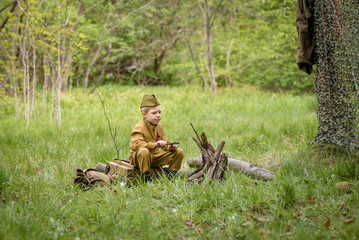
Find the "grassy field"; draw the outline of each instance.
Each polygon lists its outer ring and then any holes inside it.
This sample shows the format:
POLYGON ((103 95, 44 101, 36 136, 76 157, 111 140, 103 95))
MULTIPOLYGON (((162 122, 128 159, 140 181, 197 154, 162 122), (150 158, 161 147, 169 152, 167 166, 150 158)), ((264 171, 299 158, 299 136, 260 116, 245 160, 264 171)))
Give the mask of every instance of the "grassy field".
MULTIPOLYGON (((163 107, 162 123, 170 140, 179 141, 185 152, 185 158, 198 156, 199 150, 191 138, 194 134, 189 123, 193 123, 199 133, 204 131, 212 144, 217 146, 221 140, 227 141, 224 150, 231 157, 254 163, 276 173, 276 179, 271 182, 257 181, 238 172, 228 171, 226 181, 214 183, 205 187, 194 184, 187 186, 184 179, 177 179, 173 182, 163 179, 151 185, 145 184, 130 188, 122 187, 118 184, 84 192, 72 184, 78 167, 82 169, 93 167, 99 162, 105 163, 114 158, 116 154, 99 98, 95 95, 83 95, 79 89, 62 96, 62 126, 60 130, 50 120, 48 107, 45 119, 40 111, 27 129, 23 120, 15 121, 13 106, 2 107, 0 125, 0 239, 243 239, 359 239, 359 163, 355 158, 326 149, 319 149, 307 145, 315 136, 317 127, 315 95, 306 95, 272 94, 247 86, 239 88, 223 89, 213 99, 210 93, 201 91, 200 87, 122 87, 108 86, 98 89, 106 106, 106 111, 113 127, 117 127, 117 142, 121 145, 127 142, 133 126, 141 120, 139 106, 143 94, 155 93, 163 107), (337 192, 335 184, 340 181, 349 181, 355 184, 350 193, 337 192)), ((127 159, 129 146, 121 149, 120 158, 127 159)), ((184 162, 181 169, 189 169, 184 162)), ((41 109, 40 98, 36 108, 41 109)))

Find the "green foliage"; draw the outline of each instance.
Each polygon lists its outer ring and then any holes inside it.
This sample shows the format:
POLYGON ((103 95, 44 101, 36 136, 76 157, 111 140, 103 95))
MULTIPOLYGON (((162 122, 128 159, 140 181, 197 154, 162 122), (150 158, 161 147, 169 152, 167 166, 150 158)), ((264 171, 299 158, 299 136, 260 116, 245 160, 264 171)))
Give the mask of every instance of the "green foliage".
POLYGON ((0 197, 3 190, 6 186, 7 182, 8 184, 9 178, 3 166, 1 166, 0 173, 0 197))
POLYGON ((336 165, 334 169, 334 173, 340 180, 347 181, 358 180, 359 178, 359 164, 358 160, 354 158, 355 159, 346 159, 348 160, 344 163, 339 165, 336 165))
MULTIPOLYGON (((152 2, 140 0, 132 1, 95 1, 65 1, 55 2, 47 1, 40 5, 38 1, 26 1, 30 4, 28 40, 36 48, 39 66, 44 53, 53 57, 51 66, 55 69, 60 41, 65 39, 65 48, 60 51, 63 55, 72 50, 72 56, 69 85, 82 85, 86 70, 94 60, 89 75, 89 84, 93 86, 98 80, 102 83, 113 83, 135 85, 159 85, 202 84, 202 78, 195 67, 186 40, 192 43, 194 51, 194 57, 203 75, 208 79, 207 54, 207 47, 205 38, 203 1, 174 0, 168 1, 161 0, 152 2), (61 34, 62 38, 58 39, 57 33, 61 34), (97 58, 96 51, 101 48, 97 58)), ((298 70, 296 63, 297 37, 295 21, 296 1, 292 0, 278 1, 263 0, 243 1, 213 1, 209 1, 210 11, 215 11, 212 20, 212 37, 213 59, 216 81, 219 86, 232 86, 240 84, 252 84, 271 91, 290 91, 295 93, 313 91, 314 74, 309 76, 298 70)), ((24 22, 19 20, 26 8, 26 2, 21 2, 22 10, 17 9, 10 17, 6 27, 2 29, 1 44, 0 76, 4 77, 14 69, 16 61, 16 49, 22 45, 24 22)), ((21 60, 16 73, 17 83, 21 89, 22 67, 21 60)), ((44 81, 44 73, 38 70, 38 81, 41 85, 44 81)), ((7 87, 12 88, 15 84, 13 77, 7 87)), ((9 10, 1 13, 4 18, 9 10)))

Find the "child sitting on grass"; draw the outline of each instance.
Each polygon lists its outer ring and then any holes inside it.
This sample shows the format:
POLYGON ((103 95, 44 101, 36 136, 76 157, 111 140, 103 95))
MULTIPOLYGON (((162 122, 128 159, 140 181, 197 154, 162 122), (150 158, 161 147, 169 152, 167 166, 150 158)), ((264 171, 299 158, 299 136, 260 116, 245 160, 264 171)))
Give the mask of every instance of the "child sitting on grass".
POLYGON ((154 95, 145 95, 142 100, 141 105, 141 113, 143 117, 143 120, 136 124, 132 131, 129 145, 131 149, 129 156, 130 163, 138 167, 145 182, 150 182, 151 180, 150 167, 158 167, 164 165, 169 165, 166 175, 171 178, 175 177, 176 172, 180 169, 184 156, 183 150, 175 144, 166 144, 170 142, 166 136, 163 127, 159 123, 161 119, 161 114, 162 110, 159 102, 154 95))

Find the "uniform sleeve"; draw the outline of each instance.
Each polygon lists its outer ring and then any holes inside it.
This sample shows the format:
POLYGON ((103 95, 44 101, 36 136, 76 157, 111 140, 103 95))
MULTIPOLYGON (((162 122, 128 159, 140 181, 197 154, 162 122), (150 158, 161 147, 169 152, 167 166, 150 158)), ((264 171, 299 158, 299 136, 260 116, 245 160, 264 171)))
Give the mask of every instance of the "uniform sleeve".
POLYGON ((135 151, 136 151, 141 148, 146 148, 150 150, 156 149, 155 142, 148 142, 144 141, 144 137, 139 126, 138 128, 138 126, 133 129, 130 140, 130 148, 135 151))

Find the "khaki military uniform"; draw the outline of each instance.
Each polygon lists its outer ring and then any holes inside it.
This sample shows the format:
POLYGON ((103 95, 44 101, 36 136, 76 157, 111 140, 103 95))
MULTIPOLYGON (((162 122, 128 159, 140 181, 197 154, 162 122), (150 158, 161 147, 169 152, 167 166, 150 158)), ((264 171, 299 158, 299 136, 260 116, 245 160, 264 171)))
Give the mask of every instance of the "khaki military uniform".
POLYGON ((144 118, 142 121, 135 125, 131 134, 130 144, 129 145, 131 149, 129 156, 130 163, 140 168, 140 172, 144 173, 150 170, 151 167, 156 167, 164 165, 169 165, 168 169, 171 170, 177 171, 180 169, 184 156, 183 150, 179 148, 174 150, 170 150, 170 146, 167 146, 163 149, 156 147, 155 143, 160 140, 170 142, 166 136, 163 128, 161 124, 154 125, 149 122, 144 118))

